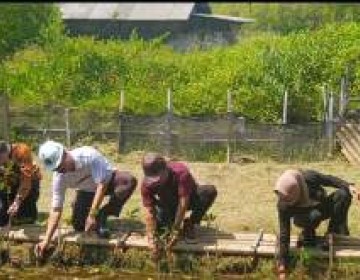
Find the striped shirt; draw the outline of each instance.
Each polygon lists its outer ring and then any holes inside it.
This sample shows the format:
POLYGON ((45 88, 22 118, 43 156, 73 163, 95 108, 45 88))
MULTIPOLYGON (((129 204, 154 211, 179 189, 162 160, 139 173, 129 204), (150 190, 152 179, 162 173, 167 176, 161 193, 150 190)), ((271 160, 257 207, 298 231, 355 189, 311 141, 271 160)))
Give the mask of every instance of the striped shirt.
POLYGON ((101 183, 108 184, 115 169, 102 154, 92 147, 88 146, 84 146, 67 152, 72 156, 75 161, 75 171, 63 173, 53 172, 52 193, 52 208, 62 208, 65 200, 65 192, 67 188, 71 188, 91 192, 95 192, 98 184, 101 183))

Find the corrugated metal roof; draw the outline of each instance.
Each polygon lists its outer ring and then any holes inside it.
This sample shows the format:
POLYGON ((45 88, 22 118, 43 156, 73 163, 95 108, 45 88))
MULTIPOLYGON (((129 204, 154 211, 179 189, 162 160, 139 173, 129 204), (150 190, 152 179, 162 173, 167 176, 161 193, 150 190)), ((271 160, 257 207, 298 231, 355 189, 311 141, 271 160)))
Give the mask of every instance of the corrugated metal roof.
POLYGON ((206 14, 200 13, 194 13, 191 15, 207 18, 219 19, 221 20, 230 21, 236 23, 251 23, 256 21, 253 19, 237 17, 221 15, 206 14))
POLYGON ((195 4, 195 3, 186 2, 172 3, 152 2, 154 3, 58 3, 63 14, 63 19, 108 19, 131 20, 187 20, 190 16, 195 4))

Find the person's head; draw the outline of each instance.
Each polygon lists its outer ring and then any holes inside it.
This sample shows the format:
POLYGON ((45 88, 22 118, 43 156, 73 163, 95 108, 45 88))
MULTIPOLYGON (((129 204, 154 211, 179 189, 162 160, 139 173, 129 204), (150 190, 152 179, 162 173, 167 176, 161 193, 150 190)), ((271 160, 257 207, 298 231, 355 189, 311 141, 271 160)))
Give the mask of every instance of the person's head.
POLYGON ((0 165, 4 165, 9 159, 9 157, 11 149, 11 145, 8 143, 4 141, 0 141, 0 165))
POLYGON ((48 140, 40 146, 39 151, 39 158, 44 165, 47 170, 52 171, 56 171, 61 173, 65 173, 74 169, 74 164, 73 160, 62 144, 51 140, 48 140))
POLYGON ((274 191, 277 195, 279 199, 280 203, 285 204, 283 205, 293 206, 298 202, 301 196, 301 187, 299 183, 299 177, 298 179, 299 173, 298 175, 299 171, 295 170, 286 170, 285 172, 281 174, 277 181, 275 185, 274 191))
POLYGON ((149 182, 154 183, 160 184, 165 182, 168 178, 169 174, 168 169, 165 158, 162 156, 156 153, 149 153, 145 154, 142 160, 142 166, 145 178, 144 179, 149 182))

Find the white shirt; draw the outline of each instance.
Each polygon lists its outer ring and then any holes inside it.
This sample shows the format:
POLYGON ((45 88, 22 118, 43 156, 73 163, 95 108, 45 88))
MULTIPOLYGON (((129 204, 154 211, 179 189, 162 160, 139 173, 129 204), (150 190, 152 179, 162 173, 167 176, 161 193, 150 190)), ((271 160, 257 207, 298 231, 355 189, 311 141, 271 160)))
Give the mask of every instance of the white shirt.
POLYGON ((91 192, 95 192, 98 184, 101 183, 108 184, 111 178, 112 173, 115 169, 102 154, 92 147, 88 146, 84 146, 67 152, 72 156, 75 161, 75 171, 63 173, 53 172, 52 191, 52 208, 62 208, 65 200, 65 192, 67 188, 71 188, 91 192))

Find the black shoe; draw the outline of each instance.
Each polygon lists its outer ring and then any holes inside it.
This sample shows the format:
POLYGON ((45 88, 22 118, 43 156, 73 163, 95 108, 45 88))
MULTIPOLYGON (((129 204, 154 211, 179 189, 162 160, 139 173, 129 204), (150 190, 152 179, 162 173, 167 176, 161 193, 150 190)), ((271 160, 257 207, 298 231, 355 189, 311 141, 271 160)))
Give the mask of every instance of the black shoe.
POLYGON ((97 219, 98 226, 96 231, 99 238, 103 238, 108 239, 110 236, 110 231, 108 227, 107 226, 107 215, 101 211, 100 211, 98 216, 97 219))
POLYGON ((304 247, 316 247, 317 243, 316 238, 312 238, 310 239, 304 239, 303 244, 304 247))
POLYGON ((329 242, 325 240, 323 241, 319 244, 320 249, 323 251, 329 251, 329 242))
POLYGON ((307 229, 302 231, 299 237, 299 239, 297 243, 297 247, 316 247, 317 243, 315 232, 315 230, 311 230, 307 229))
POLYGON ((191 219, 185 219, 184 222, 183 229, 183 233, 184 237, 191 240, 196 239, 196 234, 194 224, 189 220, 191 219))

